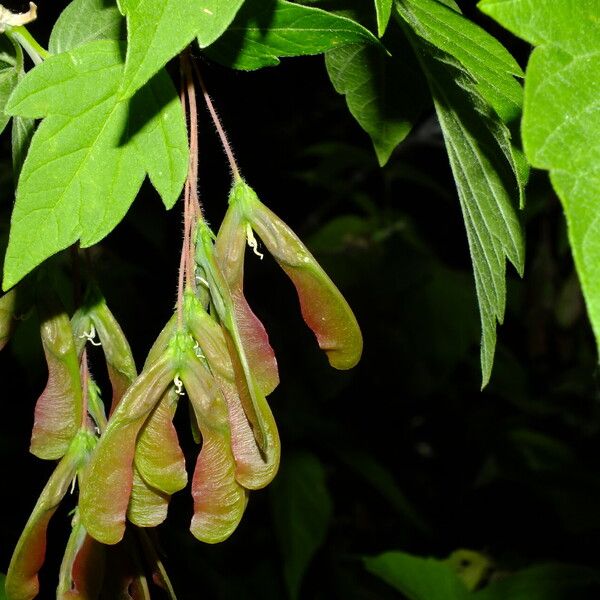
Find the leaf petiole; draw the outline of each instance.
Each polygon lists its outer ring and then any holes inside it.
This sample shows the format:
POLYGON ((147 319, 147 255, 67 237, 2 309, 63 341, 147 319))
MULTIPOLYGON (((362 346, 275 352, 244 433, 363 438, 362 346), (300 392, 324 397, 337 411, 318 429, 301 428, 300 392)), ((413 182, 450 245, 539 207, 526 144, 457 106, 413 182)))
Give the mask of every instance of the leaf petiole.
POLYGON ((16 26, 18 27, 7 28, 5 33, 12 39, 21 45, 30 57, 35 65, 41 64, 44 60, 50 56, 51 54, 39 44, 25 26, 16 26))

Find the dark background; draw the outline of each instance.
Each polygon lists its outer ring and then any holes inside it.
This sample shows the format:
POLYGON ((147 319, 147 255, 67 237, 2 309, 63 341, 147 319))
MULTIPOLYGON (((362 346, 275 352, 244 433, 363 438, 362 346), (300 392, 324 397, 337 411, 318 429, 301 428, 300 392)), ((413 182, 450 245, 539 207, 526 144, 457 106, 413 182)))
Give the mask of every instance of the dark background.
MULTIPOLYGON (((303 580, 301 598, 394 598, 398 595, 363 569, 361 557, 392 550, 444 557, 457 548, 470 548, 489 556, 498 571, 508 572, 541 562, 560 562, 597 567, 600 525, 599 406, 595 347, 572 265, 560 206, 544 174, 532 173, 523 220, 527 234, 527 264, 523 282, 509 267, 507 316, 499 336, 492 382, 480 393, 479 321, 464 226, 436 118, 426 113, 384 170, 378 168, 370 143, 329 83, 321 57, 285 60, 280 67, 250 74, 230 71, 199 57, 204 75, 228 131, 243 174, 264 201, 304 239, 353 306, 366 340, 363 361, 351 372, 332 371, 302 321, 293 288, 272 260, 247 259, 246 290, 251 304, 266 326, 280 366, 281 384, 269 399, 282 434, 284 477, 268 490, 253 493, 242 525, 229 541, 214 547, 197 543, 188 532, 192 504, 185 491, 173 498, 168 522, 158 529, 166 564, 180 598, 285 598, 283 540, 316 520, 293 469, 310 455, 322 465, 333 508, 331 521, 303 580), (288 518, 276 526, 273 514, 285 505, 288 518)), ((126 219, 93 253, 96 272, 110 306, 126 332, 140 366, 151 343, 172 312, 175 299, 181 219, 179 206, 167 213, 147 183, 126 219)), ((53 466, 28 455, 33 408, 46 378, 35 313, 21 322, 0 363, 4 392, 0 445, 0 462, 3 467, 4 520, 0 530, 0 570, 5 571, 17 538, 53 466)), ((213 129, 202 107, 200 139, 200 191, 209 221, 217 227, 226 207, 229 173, 213 129)), ((44 589, 53 590, 72 504, 58 512, 49 531, 49 561, 41 576, 44 589)), ((2 172, 2 228, 7 229, 12 197, 8 137, 4 133, 2 172)), ((40 20, 31 28, 43 44, 63 3, 39 1, 40 20)), ((193 451, 185 409, 176 415, 183 446, 193 451)), ((494 29, 524 62, 528 49, 494 29)), ((94 374, 105 380, 99 355, 92 355, 94 374)), ((467 10, 488 28, 493 27, 467 6, 467 10)))

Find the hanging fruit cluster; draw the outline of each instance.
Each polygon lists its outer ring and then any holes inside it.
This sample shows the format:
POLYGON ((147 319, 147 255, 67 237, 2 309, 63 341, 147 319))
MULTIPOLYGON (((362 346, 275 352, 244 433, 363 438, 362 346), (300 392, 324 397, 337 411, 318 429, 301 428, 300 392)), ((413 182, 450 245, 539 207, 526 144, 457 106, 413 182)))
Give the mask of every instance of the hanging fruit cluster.
MULTIPOLYGON (((190 531, 200 542, 217 543, 229 537, 242 519, 250 491, 264 488, 276 475, 280 459, 280 439, 267 398, 279 384, 277 362, 266 331, 245 299, 243 282, 246 245, 260 258, 257 236, 297 289, 301 313, 334 368, 349 369, 359 361, 363 342, 357 322, 345 299, 294 232, 259 200, 256 194, 241 177, 225 135, 197 70, 197 78, 231 164, 233 179, 227 212, 216 236, 205 221, 197 191, 198 161, 195 83, 189 57, 182 58, 182 102, 189 121, 190 162, 184 197, 184 232, 176 310, 156 340, 139 375, 126 338, 96 284, 92 282, 72 319, 49 291, 52 286, 41 284, 46 292, 38 298, 42 342, 48 366, 48 384, 36 404, 30 451, 41 459, 59 461, 37 503, 16 548, 7 574, 6 590, 9 600, 32 600, 39 592, 38 573, 44 561, 47 526, 59 503, 78 486, 79 496, 59 577, 57 598, 149 597, 148 584, 139 565, 142 559, 169 596, 175 596, 148 530, 165 521, 170 497, 188 485, 186 462, 173 421, 178 402, 186 395, 191 407, 192 427, 199 446, 191 483, 194 508, 190 531), (88 363, 87 344, 101 345, 112 387, 112 401, 108 416, 88 363)), ((0 299, 0 344, 9 336, 15 304, 13 293, 0 299)))

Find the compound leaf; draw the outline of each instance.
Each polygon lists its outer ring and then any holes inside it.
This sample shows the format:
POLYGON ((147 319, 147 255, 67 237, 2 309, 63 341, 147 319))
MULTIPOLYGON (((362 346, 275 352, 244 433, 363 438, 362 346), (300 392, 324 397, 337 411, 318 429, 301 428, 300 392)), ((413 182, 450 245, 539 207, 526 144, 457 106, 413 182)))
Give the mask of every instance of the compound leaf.
POLYGON ((197 36, 201 47, 206 47, 217 39, 231 22, 242 4, 243 0, 178 0, 120 0, 119 7, 127 19, 128 43, 125 72, 122 93, 129 98, 172 58, 185 48, 197 36))
POLYGON ((375 4, 377 20, 378 35, 381 37, 383 36, 385 32, 390 19, 391 15, 393 0, 375 0, 375 4))
POLYGON ((128 140, 131 105, 117 95, 123 72, 121 44, 102 39, 49 58, 25 76, 11 97, 7 110, 20 116, 36 118, 46 117, 34 135, 19 181, 5 264, 4 285, 9 288, 49 256, 79 240, 84 247, 94 244, 107 235, 123 218, 136 195, 148 170, 167 207, 174 203, 185 179, 187 156, 187 142, 182 112, 174 88, 164 87, 158 97, 151 84, 140 91, 148 120, 137 134, 147 143, 132 143, 128 140), (169 167, 157 166, 150 155, 163 157, 169 167), (33 240, 29 234, 33 229, 39 233, 33 240))
POLYGON ((517 62, 498 40, 481 28, 451 8, 443 5, 435 0, 399 0, 396 5, 402 16, 417 35, 435 47, 458 60, 463 67, 476 80, 477 90, 506 123, 520 117, 523 95, 522 87, 514 77, 524 75, 517 62))
POLYGON ((210 57, 229 67, 244 70, 252 70, 279 64, 281 57, 287 57, 318 54, 347 44, 364 42, 378 44, 377 38, 361 25, 350 18, 333 14, 317 8, 299 5, 284 0, 268 3, 263 0, 247 0, 232 24, 221 37, 207 52, 210 57))
POLYGON ((536 46, 527 65, 522 131, 525 153, 533 166, 549 170, 551 179, 565 210, 571 247, 597 343, 600 347, 600 218, 598 212, 598 199, 600 192, 600 74, 598 67, 600 56, 600 7, 595 0, 567 0, 557 3, 550 0, 486 0, 478 6, 512 32, 536 46))
POLYGON ((125 21, 116 6, 109 4, 104 0, 73 0, 60 15, 53 28, 49 43, 49 51, 56 54, 67 51, 92 41, 101 39, 126 40, 125 21))
POLYGON ((385 43, 394 56, 389 56, 379 48, 369 44, 354 44, 335 49, 326 53, 326 65, 329 76, 337 92, 345 95, 349 110, 360 125, 370 135, 380 166, 385 165, 393 151, 408 134, 424 106, 430 104, 425 81, 405 41, 400 38, 395 38, 389 43, 385 43), (411 91, 410 95, 406 93, 409 86, 411 91))
POLYGON ((521 88, 512 75, 521 72, 511 56, 494 38, 453 10, 430 0, 417 3, 412 0, 401 0, 396 5, 398 14, 410 28, 408 33, 428 80, 447 148, 463 214, 473 266, 482 327, 481 361, 483 387, 490 380, 496 341, 496 324, 503 321, 506 300, 505 263, 507 258, 521 274, 524 267, 524 243, 520 224, 514 206, 522 203, 526 172, 518 151, 512 145, 507 121, 514 119, 520 110, 521 88))

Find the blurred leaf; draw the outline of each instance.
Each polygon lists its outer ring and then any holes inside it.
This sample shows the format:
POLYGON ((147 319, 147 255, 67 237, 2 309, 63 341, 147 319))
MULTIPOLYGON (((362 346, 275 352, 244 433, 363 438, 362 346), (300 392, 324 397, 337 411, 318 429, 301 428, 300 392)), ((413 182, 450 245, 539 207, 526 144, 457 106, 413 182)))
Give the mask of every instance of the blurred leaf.
POLYGON ((368 571, 382 579, 403 594, 410 600, 467 600, 471 595, 467 588, 452 568, 444 562, 431 558, 423 558, 400 552, 388 552, 378 556, 363 559, 368 571))
POLYGON ((528 568, 493 582, 488 586, 474 595, 475 600, 583 600, 600 597, 600 572, 585 567, 564 565, 544 565, 528 568))
POLYGON ((333 510, 332 503, 326 484, 324 468, 317 457, 308 453, 289 453, 282 463, 280 471, 271 488, 271 496, 272 512, 284 562, 284 576, 290 598, 294 600, 299 597, 301 581, 309 563, 317 550, 324 542, 333 510))
POLYGON ((489 558, 481 553, 466 549, 460 549, 453 552, 444 562, 450 566, 457 574, 469 590, 475 590, 489 577, 493 564, 489 558))
POLYGON ((415 527, 425 534, 431 533, 431 529, 417 509, 408 499, 396 481, 392 472, 379 462, 368 451, 350 451, 341 448, 337 454, 339 459, 382 495, 399 514, 403 516, 407 523, 415 527))

